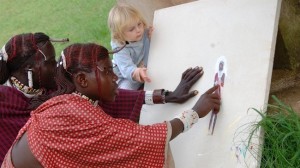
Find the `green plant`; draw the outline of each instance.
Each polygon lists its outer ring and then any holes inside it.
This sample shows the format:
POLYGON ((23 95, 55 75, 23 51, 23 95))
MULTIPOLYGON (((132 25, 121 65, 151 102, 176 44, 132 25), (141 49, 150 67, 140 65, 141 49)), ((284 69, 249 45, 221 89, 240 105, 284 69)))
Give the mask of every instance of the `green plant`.
POLYGON ((255 152, 262 152, 261 159, 261 167, 266 168, 289 168, 300 167, 300 118, 298 114, 291 107, 286 105, 273 95, 272 97, 277 104, 275 105, 268 105, 268 110, 266 114, 256 109, 253 109, 263 118, 259 121, 251 125, 254 128, 250 134, 248 144, 250 141, 254 137, 250 136, 255 134, 257 130, 261 129, 263 131, 264 141, 261 149, 255 152))
POLYGON ((70 43, 54 43, 56 51, 56 55, 59 56, 62 49, 71 44, 79 42, 83 43, 90 42, 94 42, 102 45, 109 49, 110 49, 110 35, 107 23, 108 12, 116 2, 115 0, 91 0, 87 1, 81 0, 69 0, 65 1, 57 0, 34 0, 18 1, 2 0, 0 7, 1 14, 0 17, 1 26, 0 37, 0 48, 14 35, 23 33, 34 32, 43 32, 54 38, 70 38, 70 43))

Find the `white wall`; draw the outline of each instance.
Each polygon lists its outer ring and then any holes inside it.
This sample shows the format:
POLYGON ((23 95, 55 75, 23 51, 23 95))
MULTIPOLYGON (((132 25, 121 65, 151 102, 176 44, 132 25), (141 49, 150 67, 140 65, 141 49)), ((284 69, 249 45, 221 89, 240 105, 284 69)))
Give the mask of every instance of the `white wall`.
MULTIPOLYGON (((191 130, 178 136, 171 144, 176 167, 180 168, 219 167, 245 167, 245 163, 250 167, 256 167, 259 163, 252 157, 250 153, 257 153, 259 140, 255 139, 249 147, 245 143, 249 130, 242 130, 244 125, 259 120, 259 115, 252 110, 248 111, 249 107, 261 110, 268 101, 274 54, 281 0, 200 0, 194 2, 158 10, 154 14, 153 25, 155 29, 153 33, 150 50, 150 55, 148 67, 148 73, 153 81, 145 86, 145 90, 164 88, 169 90, 174 89, 180 81, 181 73, 189 67, 202 66, 204 70, 204 75, 192 89, 198 89, 201 94, 182 105, 173 104, 148 106, 144 104, 140 124, 149 124, 171 119, 176 115, 187 109, 191 108, 202 93, 213 85, 216 62, 220 56, 225 56, 227 71, 224 88, 222 88, 222 105, 213 136, 208 134, 209 115, 199 121, 191 130)), ((255 154, 254 157, 259 157, 255 154)))

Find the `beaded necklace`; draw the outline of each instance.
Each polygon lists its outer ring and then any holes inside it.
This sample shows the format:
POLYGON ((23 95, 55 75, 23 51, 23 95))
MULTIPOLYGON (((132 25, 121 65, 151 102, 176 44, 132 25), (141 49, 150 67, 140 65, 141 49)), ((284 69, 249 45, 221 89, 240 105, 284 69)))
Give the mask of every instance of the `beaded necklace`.
POLYGON ((37 95, 42 94, 43 90, 44 89, 35 89, 25 85, 19 81, 19 80, 12 76, 10 79, 11 82, 14 87, 20 91, 27 94, 33 95, 37 95))
POLYGON ((81 93, 77 91, 76 91, 71 94, 76 95, 82 97, 82 98, 87 100, 92 104, 95 106, 99 105, 98 104, 98 100, 95 101, 89 98, 81 93))

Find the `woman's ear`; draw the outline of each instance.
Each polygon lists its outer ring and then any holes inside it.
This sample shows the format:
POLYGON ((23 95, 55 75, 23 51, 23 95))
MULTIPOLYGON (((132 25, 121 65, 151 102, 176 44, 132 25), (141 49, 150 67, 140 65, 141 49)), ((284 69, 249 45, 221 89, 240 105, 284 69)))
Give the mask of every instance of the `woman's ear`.
POLYGON ((83 88, 89 87, 88 86, 87 74, 83 72, 80 72, 75 75, 75 79, 74 81, 76 84, 77 85, 83 88))

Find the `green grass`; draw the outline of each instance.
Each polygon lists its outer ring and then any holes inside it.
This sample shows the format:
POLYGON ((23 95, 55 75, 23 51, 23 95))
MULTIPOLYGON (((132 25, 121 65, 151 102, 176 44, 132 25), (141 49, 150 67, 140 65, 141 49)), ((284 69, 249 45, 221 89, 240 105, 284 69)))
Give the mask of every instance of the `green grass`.
POLYGON ((107 20, 109 9, 117 2, 114 0, 62 0, 1 0, 0 4, 0 9, 1 13, 0 18, 1 25, 0 32, 0 46, 2 47, 13 35, 31 32, 43 32, 53 38, 69 38, 70 42, 65 44, 59 43, 54 43, 57 55, 67 46, 73 43, 79 42, 83 43, 90 42, 94 42, 104 46, 110 50, 110 33, 107 24, 107 20))
MULTIPOLYGON (((262 149, 256 152, 262 152, 261 165, 262 168, 293 168, 300 167, 300 118, 298 114, 291 107, 286 105, 274 96, 273 97, 277 105, 268 105, 268 112, 266 115, 262 112, 258 110, 254 109, 257 113, 261 114, 262 120, 252 125, 252 135, 254 135, 257 130, 262 129, 264 133, 264 143, 262 149)), ((251 138, 256 138, 250 136, 249 141, 250 143, 251 138)))

